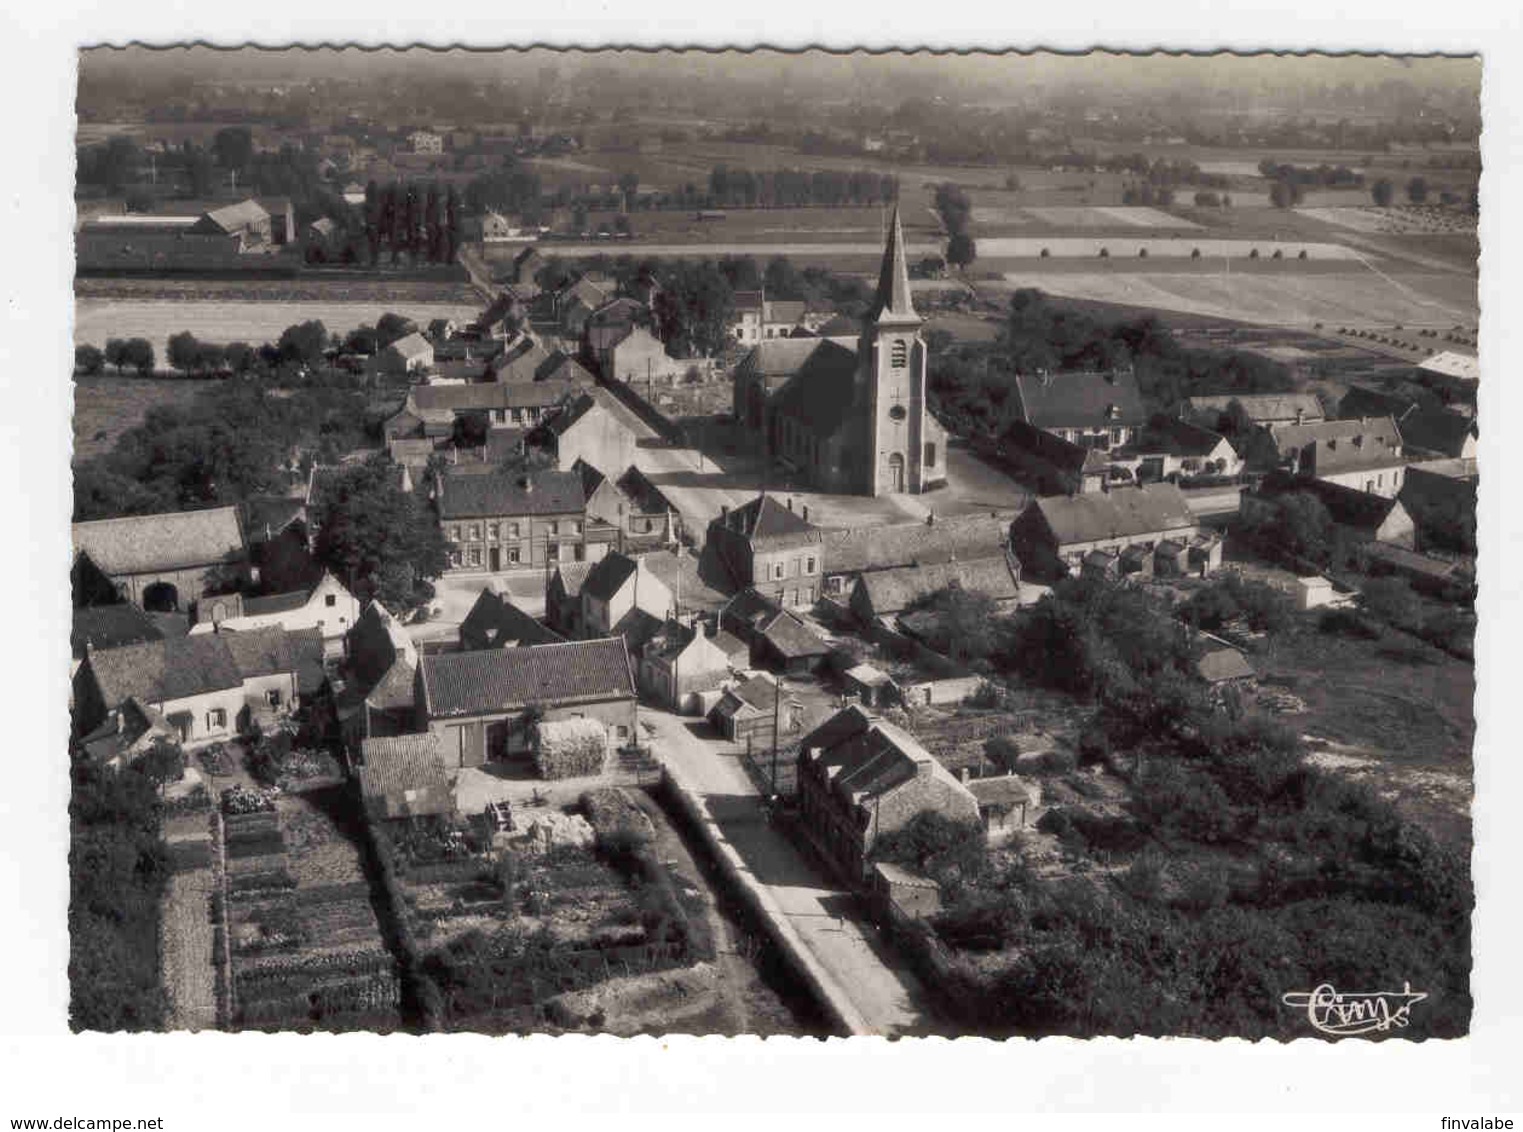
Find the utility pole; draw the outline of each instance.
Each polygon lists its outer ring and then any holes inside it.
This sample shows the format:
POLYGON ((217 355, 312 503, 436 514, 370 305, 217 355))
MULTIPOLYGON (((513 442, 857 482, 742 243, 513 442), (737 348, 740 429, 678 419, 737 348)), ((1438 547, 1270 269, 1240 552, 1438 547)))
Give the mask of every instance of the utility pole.
POLYGON ((777 794, 777 779, 778 737, 782 689, 781 678, 777 677, 774 681, 774 710, 771 761, 771 796, 775 798, 777 794))

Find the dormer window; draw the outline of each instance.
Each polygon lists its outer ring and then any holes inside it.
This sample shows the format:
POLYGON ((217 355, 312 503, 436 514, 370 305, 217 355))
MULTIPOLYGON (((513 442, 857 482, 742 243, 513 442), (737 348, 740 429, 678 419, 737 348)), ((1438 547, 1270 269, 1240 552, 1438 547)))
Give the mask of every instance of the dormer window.
POLYGON ((891 369, 902 369, 906 367, 908 358, 908 342, 900 338, 892 344, 890 359, 891 369))

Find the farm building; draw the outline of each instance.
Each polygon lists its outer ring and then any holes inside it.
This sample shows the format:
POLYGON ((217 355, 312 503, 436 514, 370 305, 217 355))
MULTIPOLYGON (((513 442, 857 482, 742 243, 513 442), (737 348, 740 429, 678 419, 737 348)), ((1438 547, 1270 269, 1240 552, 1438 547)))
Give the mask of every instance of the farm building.
POLYGON ((1332 522, 1354 541, 1383 541, 1410 549, 1415 545, 1416 533, 1412 518, 1398 499, 1306 477, 1297 477, 1282 473, 1273 473, 1262 480, 1257 490, 1243 495, 1243 516, 1251 522, 1264 522, 1278 515, 1283 500, 1294 495, 1311 495, 1325 507, 1332 522))
POLYGON ((421 656, 415 692, 415 709, 418 726, 441 735, 446 758, 452 765, 479 766, 490 760, 526 756, 531 750, 534 723, 583 717, 599 721, 608 734, 610 747, 623 746, 635 733, 637 703, 634 675, 623 639, 611 638, 532 647, 421 656))
POLYGON ((979 817, 985 829, 992 832, 1009 828, 1018 829, 1025 828, 1028 811, 1039 803, 1039 794, 1013 772, 967 780, 965 784, 978 804, 979 817))
POLYGON ((748 645, 753 662, 796 675, 808 674, 818 669, 829 652, 829 644, 800 618, 749 587, 735 596, 720 610, 720 627, 748 645))
POLYGON ((249 576, 249 553, 239 509, 235 505, 201 510, 99 520, 72 524, 74 552, 114 585, 122 598, 148 611, 176 611, 188 609, 207 594, 235 588, 249 576))
POLYGON ((1351 419, 1391 417, 1401 426, 1408 415, 1418 408, 1418 402, 1412 398, 1399 393, 1354 383, 1338 403, 1338 415, 1340 419, 1351 419))
POLYGON ((1476 550, 1478 473, 1475 459, 1445 459, 1409 465, 1400 498, 1416 526, 1419 542, 1423 545, 1470 553, 1476 550))
POLYGON ((1017 420, 1009 425, 996 447, 996 453, 1001 460, 1012 465, 1017 475, 1041 494, 1086 494, 1105 490, 1109 475, 1110 457, 1105 449, 1065 439, 1056 434, 1017 420))
MULTIPOLYGON (((774 741, 774 718, 781 733, 793 732, 799 725, 801 705, 796 697, 781 692, 776 679, 765 674, 758 674, 725 690, 718 702, 708 713, 709 720, 729 742, 746 745, 749 749, 758 750, 771 747, 774 741)), ((781 744, 782 734, 775 736, 781 744)))
POLYGON ((1252 682, 1257 674, 1252 664, 1241 650, 1218 641, 1202 653, 1195 663, 1195 671, 1200 680, 1213 688, 1252 682))
MULTIPOLYGON (((1117 489, 1100 494, 1039 498, 1031 502, 1012 526, 1012 541, 1024 575, 1051 577, 1078 571, 1086 556, 1095 550, 1116 554, 1135 545, 1150 553, 1169 541, 1194 550, 1199 543, 1200 526, 1178 486, 1166 483, 1117 489)), ((1198 565, 1192 552, 1190 562, 1192 569, 1198 565)))
POLYGON ((89 649, 107 649, 162 639, 164 634, 148 615, 130 602, 77 608, 73 611, 70 638, 73 666, 71 676, 89 649))
POLYGON ((979 823, 979 806, 973 794, 908 733, 854 706, 842 709, 800 740, 798 763, 799 826, 815 848, 851 886, 861 885, 869 878, 869 861, 878 838, 901 829, 920 813, 936 812, 954 822, 979 823))
POLYGON ((890 676, 870 664, 860 664, 846 671, 842 677, 845 695, 859 702, 866 708, 891 706, 899 700, 898 688, 890 676))
POLYGON ((421 334, 415 332, 393 342, 378 353, 373 360, 372 367, 375 373, 390 377, 405 377, 424 373, 434 365, 434 346, 421 334))
POLYGON ((927 520, 856 528, 834 528, 821 531, 821 547, 823 558, 823 593, 833 596, 848 596, 858 576, 869 571, 987 557, 1008 550, 1010 526, 1015 512, 993 512, 989 514, 944 518, 931 515, 927 520))
POLYGON ((359 789, 366 812, 375 820, 395 820, 452 815, 455 810, 455 788, 457 771, 446 762, 440 737, 434 733, 425 733, 366 739, 361 744, 362 764, 357 770, 359 789))
POLYGON ((917 601, 943 589, 954 587, 986 595, 998 603, 1013 603, 1019 599, 1020 565, 1007 553, 979 559, 865 572, 859 577, 852 591, 849 603, 851 611, 863 625, 870 625, 901 613, 917 601))
POLYGON ((1237 475, 1243 469, 1243 460, 1226 438, 1218 433, 1183 420, 1159 414, 1152 417, 1145 428, 1128 444, 1110 452, 1110 464, 1129 468, 1138 479, 1162 479, 1177 475, 1237 475))
POLYGON ((1317 423, 1327 418, 1319 397, 1312 393, 1252 394, 1196 396, 1185 399, 1181 407, 1181 415, 1199 425, 1217 431, 1233 431, 1234 416, 1241 415, 1247 423, 1260 428, 1317 423))
POLYGON ((1416 410, 1405 417, 1401 425, 1401 433, 1411 455, 1416 456, 1426 453, 1438 458, 1475 459, 1478 447, 1478 426, 1472 417, 1446 409, 1416 410))
POLYGON ((891 905, 902 914, 911 918, 929 918, 941 911, 940 886, 936 881, 892 863, 880 861, 873 864, 872 885, 874 899, 881 905, 891 905))
POLYGON ((342 654, 344 638, 360 616, 360 603, 335 577, 325 572, 316 584, 299 591, 240 599, 241 610, 228 616, 219 616, 217 599, 204 602, 190 631, 194 633, 218 632, 238 632, 278 626, 289 630, 314 629, 322 636, 326 655, 335 656, 342 654))

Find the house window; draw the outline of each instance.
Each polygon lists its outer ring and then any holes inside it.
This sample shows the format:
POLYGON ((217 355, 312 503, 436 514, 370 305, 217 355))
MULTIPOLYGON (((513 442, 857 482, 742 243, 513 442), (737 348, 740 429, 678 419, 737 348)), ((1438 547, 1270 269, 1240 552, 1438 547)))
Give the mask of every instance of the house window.
POLYGON ((519 548, 515 547, 511 547, 508 551, 508 561, 512 564, 518 564, 521 560, 521 553, 519 548))
POLYGON ((785 574, 785 564, 781 562, 772 563, 772 576, 773 580, 780 580, 784 578, 785 574))
POLYGON ((628 736, 628 729, 626 725, 618 725, 616 730, 617 738, 621 740, 626 740, 628 736))
POLYGON ((581 534, 581 523, 578 521, 570 521, 568 525, 570 534, 581 534))
POLYGON ((209 731, 225 730, 227 723, 227 713, 225 709, 221 708, 215 708, 207 712, 207 726, 209 731))
POLYGON ((934 467, 936 462, 936 445, 933 443, 927 443, 924 447, 924 463, 926 467, 934 467))
POLYGON ((516 538, 520 537, 520 525, 515 522, 508 524, 509 537, 516 538))
POLYGON ((265 701, 268 707, 279 707, 281 703, 281 693, 279 689, 272 688, 265 691, 265 701))
POLYGON ((452 541, 458 542, 461 537, 461 529, 459 525, 452 525, 449 529, 449 536, 452 541))
POLYGON ((519 408, 514 408, 512 411, 512 421, 516 424, 522 423, 523 419, 523 411, 519 408))
POLYGON ((474 541, 479 541, 481 538, 481 528, 479 524, 472 524, 469 529, 469 538, 474 541))
POLYGON ((330 594, 325 596, 325 607, 332 608, 336 606, 336 595, 330 594))
POLYGON ((559 521, 552 520, 549 524, 549 533, 552 535, 557 535, 560 533, 559 528, 559 521))
POLYGON ((495 522, 487 524, 487 537, 492 540, 497 540, 499 533, 499 525, 495 522))
POLYGON ((1120 428, 1112 428, 1110 431, 1110 440, 1112 444, 1118 445, 1122 443, 1124 430, 1120 428))
POLYGON ((479 566, 481 563, 481 551, 479 547, 471 547, 468 553, 468 563, 472 566, 479 566))
POLYGON ((452 568, 459 568, 462 563, 460 551, 456 549, 452 549, 449 553, 449 561, 452 568))
POLYGON ((811 555, 806 557, 805 562, 805 568, 804 573, 807 575, 813 575, 816 571, 817 565, 817 561, 816 557, 811 555))

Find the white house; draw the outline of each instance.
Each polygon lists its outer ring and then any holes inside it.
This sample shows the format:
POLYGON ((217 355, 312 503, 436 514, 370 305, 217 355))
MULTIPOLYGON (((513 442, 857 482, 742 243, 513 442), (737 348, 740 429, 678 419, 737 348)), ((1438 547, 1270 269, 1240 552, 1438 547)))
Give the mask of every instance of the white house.
POLYGON ((215 631, 242 632, 278 626, 292 632, 304 629, 317 629, 322 637, 325 656, 342 655, 344 637, 359 619, 362 604, 331 574, 325 573, 321 580, 309 590, 242 599, 240 612, 236 612, 236 604, 227 607, 232 616, 221 616, 220 604, 214 599, 208 602, 208 616, 190 629, 191 634, 207 633, 215 631))

